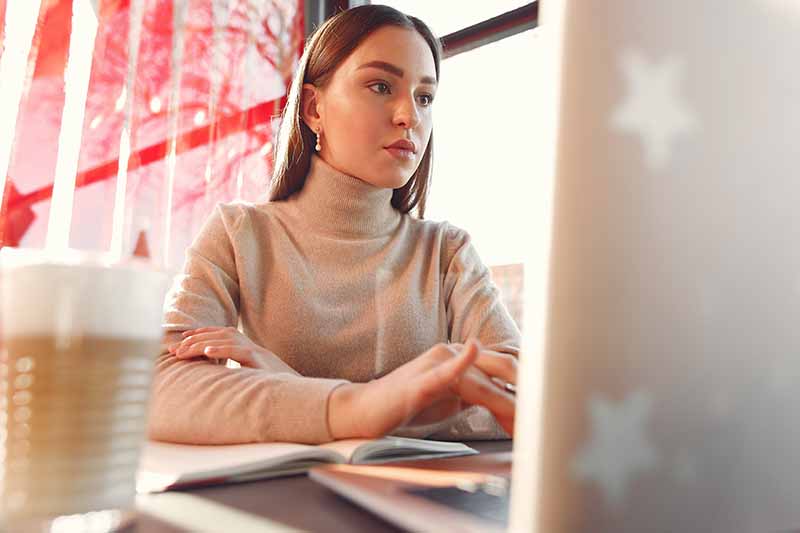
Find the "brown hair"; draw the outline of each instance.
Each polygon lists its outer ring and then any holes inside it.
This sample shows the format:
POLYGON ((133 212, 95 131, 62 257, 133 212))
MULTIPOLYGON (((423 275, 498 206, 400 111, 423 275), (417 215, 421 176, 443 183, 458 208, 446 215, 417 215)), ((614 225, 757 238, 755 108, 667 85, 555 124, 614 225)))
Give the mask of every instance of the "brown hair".
MULTIPOLYGON (((302 87, 304 83, 310 83, 318 87, 324 87, 340 64, 349 56, 366 37, 383 26, 392 25, 416 30, 425 40, 430 48, 434 58, 437 81, 439 77, 441 56, 441 45, 427 25, 420 20, 385 5, 364 5, 340 12, 322 24, 308 39, 290 89, 283 115, 275 151, 275 167, 269 190, 269 201, 283 200, 303 188, 309 169, 314 146, 316 142, 315 135, 300 118, 302 87)), ((415 208, 419 218, 423 219, 432 168, 433 146, 433 132, 417 169, 404 186, 394 190, 391 202, 392 206, 403 213, 408 213, 415 208)))

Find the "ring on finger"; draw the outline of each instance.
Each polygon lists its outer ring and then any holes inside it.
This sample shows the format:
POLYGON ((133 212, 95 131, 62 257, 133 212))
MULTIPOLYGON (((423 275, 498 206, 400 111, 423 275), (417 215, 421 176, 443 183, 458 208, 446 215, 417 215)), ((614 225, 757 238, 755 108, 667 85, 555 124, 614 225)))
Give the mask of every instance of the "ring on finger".
POLYGON ((511 394, 516 395, 516 387, 513 383, 507 382, 495 377, 491 377, 492 381, 501 388, 507 392, 511 394))

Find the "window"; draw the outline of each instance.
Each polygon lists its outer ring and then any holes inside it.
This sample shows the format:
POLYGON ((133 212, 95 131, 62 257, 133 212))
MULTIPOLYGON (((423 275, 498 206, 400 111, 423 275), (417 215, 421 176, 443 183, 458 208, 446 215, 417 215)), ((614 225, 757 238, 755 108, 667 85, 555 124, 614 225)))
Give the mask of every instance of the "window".
POLYGON ((0 124, 0 173, 6 186, 0 217, 0 245, 40 248, 50 242, 53 232, 62 233, 61 243, 79 249, 146 253, 167 268, 180 269, 185 249, 216 203, 237 198, 256 201, 265 194, 274 134, 271 117, 280 113, 283 99, 303 42, 302 2, 295 0, 264 2, 219 2, 215 0, 140 0, 125 2, 114 0, 28 0, 0 3, 0 64, 3 78, 0 84, 0 115, 18 117, 0 124))
MULTIPOLYGON (((524 238, 526 228, 518 222, 517 214, 527 210, 532 196, 544 194, 536 177, 525 172, 535 152, 531 132, 536 123, 531 102, 537 98, 536 55, 537 32, 533 29, 444 60, 442 64, 441 80, 434 106, 435 157, 432 187, 426 217, 435 220, 446 220, 469 231, 484 262, 489 265, 502 265, 522 262, 524 254, 520 241, 524 238)), ((398 0, 393 2, 381 2, 428 21, 467 20, 475 23, 477 15, 494 16, 523 4, 516 1, 459 3, 459 9, 454 9, 451 3, 433 3, 417 0, 398 0)))
MULTIPOLYGON (((537 75, 537 30, 520 33, 448 58, 442 62, 440 84, 434 106, 435 153, 433 179, 425 217, 434 220, 446 220, 468 231, 484 263, 488 265, 508 309, 519 326, 523 326, 523 267, 529 256, 530 209, 550 193, 550 182, 532 174, 531 170, 540 140, 533 104, 543 95, 540 79, 537 75)), ((460 2, 457 9, 452 3, 435 3, 418 0, 397 0, 383 3, 422 19, 441 37, 529 3, 512 0, 489 2, 460 2)), ((546 262, 543 254, 537 261, 546 262)))
POLYGON ((371 3, 389 5, 406 13, 421 19, 440 37, 530 3, 531 0, 466 0, 439 2, 421 0, 390 0, 386 1, 375 1, 371 3))

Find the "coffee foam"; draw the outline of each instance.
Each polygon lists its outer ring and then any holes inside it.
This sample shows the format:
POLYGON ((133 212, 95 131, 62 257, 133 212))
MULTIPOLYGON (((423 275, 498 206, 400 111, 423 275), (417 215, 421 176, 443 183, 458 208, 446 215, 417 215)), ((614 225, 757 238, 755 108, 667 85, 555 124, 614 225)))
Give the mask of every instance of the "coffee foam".
POLYGON ((160 338, 164 296, 168 280, 166 274, 132 266, 110 266, 98 263, 91 264, 19 262, 4 261, 0 270, 0 325, 3 337, 27 335, 49 335, 64 336, 87 335, 126 339, 149 339, 160 338))

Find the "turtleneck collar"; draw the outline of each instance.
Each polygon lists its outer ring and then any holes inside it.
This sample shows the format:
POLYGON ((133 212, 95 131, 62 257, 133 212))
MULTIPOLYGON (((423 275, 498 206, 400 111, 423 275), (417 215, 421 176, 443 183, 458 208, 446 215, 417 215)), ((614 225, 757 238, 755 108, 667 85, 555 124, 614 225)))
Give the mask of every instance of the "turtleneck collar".
POLYGON ((301 216, 306 223, 323 232, 344 236, 363 237, 373 237, 390 233, 397 225, 402 215, 391 204, 393 189, 379 188, 335 169, 314 153, 311 158, 310 168, 302 189, 292 197, 298 208, 301 216))

